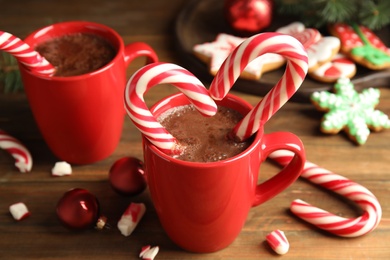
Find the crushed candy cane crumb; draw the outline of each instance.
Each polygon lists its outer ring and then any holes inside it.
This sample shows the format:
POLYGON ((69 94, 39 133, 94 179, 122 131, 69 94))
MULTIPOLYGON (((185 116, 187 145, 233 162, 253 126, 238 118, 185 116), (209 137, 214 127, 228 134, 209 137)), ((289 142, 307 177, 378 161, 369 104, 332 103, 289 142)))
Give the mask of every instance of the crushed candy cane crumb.
POLYGON ((52 175, 55 176, 62 176, 71 175, 72 173, 72 168, 70 164, 64 161, 60 162, 56 162, 53 168, 52 169, 52 175))
POLYGON ((20 202, 13 204, 9 207, 9 210, 14 219, 19 221, 29 216, 30 214, 30 213, 27 207, 24 203, 20 202))
POLYGON ((277 254, 282 255, 287 253, 289 249, 289 243, 283 231, 279 230, 275 230, 267 235, 266 238, 267 241, 270 246, 277 254))
POLYGON ((156 256, 159 251, 159 247, 158 246, 152 247, 149 245, 142 247, 141 251, 139 255, 139 258, 146 260, 153 260, 156 256))
POLYGON ((146 210, 145 204, 141 203, 134 203, 132 202, 125 211, 122 215, 120 220, 118 222, 117 226, 123 236, 129 236, 134 230, 142 218, 146 210))

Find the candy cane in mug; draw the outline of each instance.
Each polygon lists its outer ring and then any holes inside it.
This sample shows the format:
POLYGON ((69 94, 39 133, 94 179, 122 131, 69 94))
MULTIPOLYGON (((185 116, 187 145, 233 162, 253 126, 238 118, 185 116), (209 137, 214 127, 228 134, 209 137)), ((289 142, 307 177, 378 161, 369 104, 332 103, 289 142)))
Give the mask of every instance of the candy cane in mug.
POLYGON ((128 115, 135 125, 144 135, 147 139, 165 153, 170 154, 177 154, 181 152, 180 144, 156 119, 152 114, 145 103, 143 95, 151 88, 159 84, 171 84, 178 88, 182 93, 188 97, 190 101, 200 113, 206 116, 213 116, 217 111, 217 106, 202 83, 191 73, 187 70, 175 64, 165 63, 160 62, 147 65, 136 72, 129 80, 126 86, 125 93, 125 107, 128 115))
POLYGON ((12 55, 21 63, 28 67, 30 70, 40 74, 49 76, 54 75, 55 69, 49 62, 30 46, 17 37, 10 34, 6 32, 0 31, 0 49, 12 55))
POLYGON ((6 132, 0 129, 0 148, 5 150, 11 154, 14 157, 15 161, 15 165, 19 170, 21 172, 28 172, 31 170, 32 166, 32 158, 30 153, 28 150, 20 141, 6 133, 6 132))
MULTIPOLYGON (((382 212, 381 206, 375 196, 366 188, 344 177, 322 168, 310 162, 306 162, 302 172, 301 177, 343 196, 353 201, 363 209, 363 214, 356 218, 346 218, 338 216, 309 204, 299 199, 293 201, 290 207, 291 211, 300 218, 324 230, 336 235, 343 237, 357 237, 366 234, 375 229, 381 220, 382 212)), ((269 157, 278 163, 284 166, 290 162, 294 154, 286 150, 280 150, 272 153, 269 157)))
POLYGON ((246 66, 254 59, 266 53, 275 53, 281 55, 288 60, 285 71, 282 77, 277 83, 257 105, 239 122, 232 132, 232 137, 239 141, 247 139, 271 118, 273 114, 283 106, 298 89, 302 83, 307 73, 308 67, 308 60, 307 53, 301 43, 293 37, 284 34, 267 32, 255 35, 247 39, 232 52, 225 61, 216 75, 210 86, 210 94, 216 100, 220 100, 225 97, 246 66))

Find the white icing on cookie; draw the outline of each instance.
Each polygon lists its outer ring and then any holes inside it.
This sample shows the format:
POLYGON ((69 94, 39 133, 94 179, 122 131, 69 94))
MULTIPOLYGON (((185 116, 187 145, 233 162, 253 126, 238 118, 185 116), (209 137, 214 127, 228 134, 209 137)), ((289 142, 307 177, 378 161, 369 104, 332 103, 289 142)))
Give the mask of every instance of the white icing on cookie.
POLYGON ((275 31, 277 32, 286 34, 291 35, 301 32, 303 32, 305 29, 305 27, 303 23, 299 22, 294 22, 286 26, 280 28, 275 31))
POLYGON ((317 29, 310 28, 306 28, 302 23, 298 22, 294 22, 278 29, 277 32, 284 33, 292 36, 299 40, 305 48, 308 53, 309 65, 309 73, 315 69, 319 66, 328 61, 332 59, 335 54, 339 51, 340 47, 340 40, 336 37, 331 36, 323 37, 317 29))
POLYGON ((340 46, 340 41, 337 37, 329 36, 327 37, 323 37, 318 41, 309 46, 307 49, 309 61, 309 69, 315 67, 319 63, 323 63, 327 61, 333 57, 338 51, 340 46))
MULTIPOLYGON (((193 47, 193 51, 198 54, 205 56, 207 60, 206 62, 209 62, 209 69, 211 74, 215 75, 225 60, 232 51, 246 39, 223 33, 219 33, 214 42, 209 42, 201 44, 198 44, 193 47)), ((247 66, 244 70, 251 78, 256 79, 260 78, 267 65, 276 64, 276 63, 282 65, 285 60, 281 55, 272 53, 267 53, 257 58, 247 65, 247 66)))
POLYGON ((328 82, 336 82, 340 78, 351 78, 355 75, 356 71, 356 67, 355 63, 342 54, 338 53, 335 57, 333 57, 331 61, 325 63, 313 71, 309 75, 315 78, 328 82))

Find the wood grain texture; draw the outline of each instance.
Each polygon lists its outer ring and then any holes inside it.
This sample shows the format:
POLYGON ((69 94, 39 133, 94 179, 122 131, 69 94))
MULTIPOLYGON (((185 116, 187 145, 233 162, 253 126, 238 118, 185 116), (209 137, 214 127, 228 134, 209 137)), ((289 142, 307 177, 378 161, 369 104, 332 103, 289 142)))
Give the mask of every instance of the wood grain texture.
MULTIPOLYGON (((273 259, 280 258, 265 244, 265 235, 276 229, 283 229, 290 243, 290 250, 282 259, 389 259, 390 253, 388 242, 390 235, 390 203, 389 199, 390 184, 389 167, 390 145, 390 131, 371 134, 366 144, 359 147, 350 142, 344 134, 324 135, 318 130, 323 113, 316 111, 311 104, 287 102, 266 125, 265 132, 291 131, 301 138, 305 146, 308 160, 357 182, 371 190, 381 203, 383 211, 382 221, 374 232, 358 238, 339 238, 321 231, 293 216, 288 209, 292 200, 298 198, 342 216, 353 217, 360 215, 360 209, 346 201, 301 179, 270 201, 251 210, 246 223, 238 238, 228 248, 212 254, 195 254, 186 252, 177 247, 165 234, 159 222, 148 191, 134 197, 121 197, 112 190, 108 182, 108 170, 116 160, 125 156, 133 156, 142 159, 141 135, 126 116, 121 141, 114 153, 108 158, 95 164, 73 167, 73 175, 66 177, 51 177, 50 171, 57 159, 51 153, 41 137, 33 118, 27 100, 23 94, 0 95, 0 127, 22 141, 30 150, 34 159, 33 171, 22 175, 14 166, 14 160, 4 150, 0 150, 0 259, 137 259, 141 247, 148 244, 161 246, 156 259, 273 259), (112 228, 100 231, 92 230, 81 232, 72 232, 61 226, 55 215, 55 205, 65 191, 75 187, 86 188, 97 196, 101 204, 102 213, 107 216, 112 228), (148 210, 139 225, 131 236, 123 237, 115 225, 130 202, 144 202, 148 210), (20 201, 25 202, 32 216, 17 223, 8 212, 9 205, 20 201)), ((173 26, 177 14, 188 2, 184 0, 114 1, 86 0, 52 1, 4 1, 0 0, 0 29, 24 37, 32 31, 53 22, 79 19, 103 23, 117 30, 125 42, 144 41, 152 46, 159 55, 161 60, 180 64, 181 60, 176 50, 173 26)), ((145 97, 149 105, 176 91, 175 87, 165 85, 152 89, 145 97)), ((390 115, 390 86, 381 86, 381 102, 377 108, 390 115)), ((278 166, 268 161, 262 165, 259 181, 263 181, 279 170, 278 166)), ((262 97, 232 91, 255 105, 262 97)), ((129 68, 128 75, 144 63, 140 59, 129 68)))

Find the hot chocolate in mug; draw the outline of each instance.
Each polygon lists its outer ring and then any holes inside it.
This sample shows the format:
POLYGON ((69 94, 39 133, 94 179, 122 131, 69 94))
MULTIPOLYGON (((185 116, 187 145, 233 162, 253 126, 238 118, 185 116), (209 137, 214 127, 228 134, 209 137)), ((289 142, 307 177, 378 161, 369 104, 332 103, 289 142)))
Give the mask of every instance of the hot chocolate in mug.
POLYGON ((113 48, 115 52, 112 60, 102 67, 94 71, 75 76, 52 76, 40 75, 30 71, 25 65, 19 63, 23 83, 26 95, 36 122, 43 137, 50 149, 59 159, 76 164, 87 164, 101 160, 112 154, 120 140, 124 118, 123 95, 126 79, 126 69, 134 59, 143 56, 147 58, 147 62, 155 62, 159 59, 150 46, 141 42, 137 42, 125 45, 121 37, 113 29, 101 24, 83 21, 71 21, 51 25, 33 32, 24 41, 33 48, 48 40, 70 34, 81 33, 96 35, 106 40, 113 48))
MULTIPOLYGON (((143 145, 145 173, 152 199, 162 226, 170 238, 178 245, 186 250, 201 253, 213 252, 224 248, 233 242, 243 227, 250 209, 267 201, 285 189, 298 178, 304 165, 305 159, 304 147, 300 139, 292 133, 286 132, 277 132, 264 135, 262 126, 254 136, 252 142, 248 148, 238 155, 216 162, 190 162, 176 159, 164 153, 143 136, 143 145), (296 154, 290 164, 268 180, 258 184, 259 168, 270 153, 281 149, 290 150, 296 154)), ((184 94, 180 93, 168 97, 160 101, 152 107, 151 111, 156 118, 169 109, 189 104, 188 98, 184 94)), ((250 104, 238 97, 228 94, 223 100, 215 102, 219 105, 234 109, 244 116, 253 108, 250 104)))

